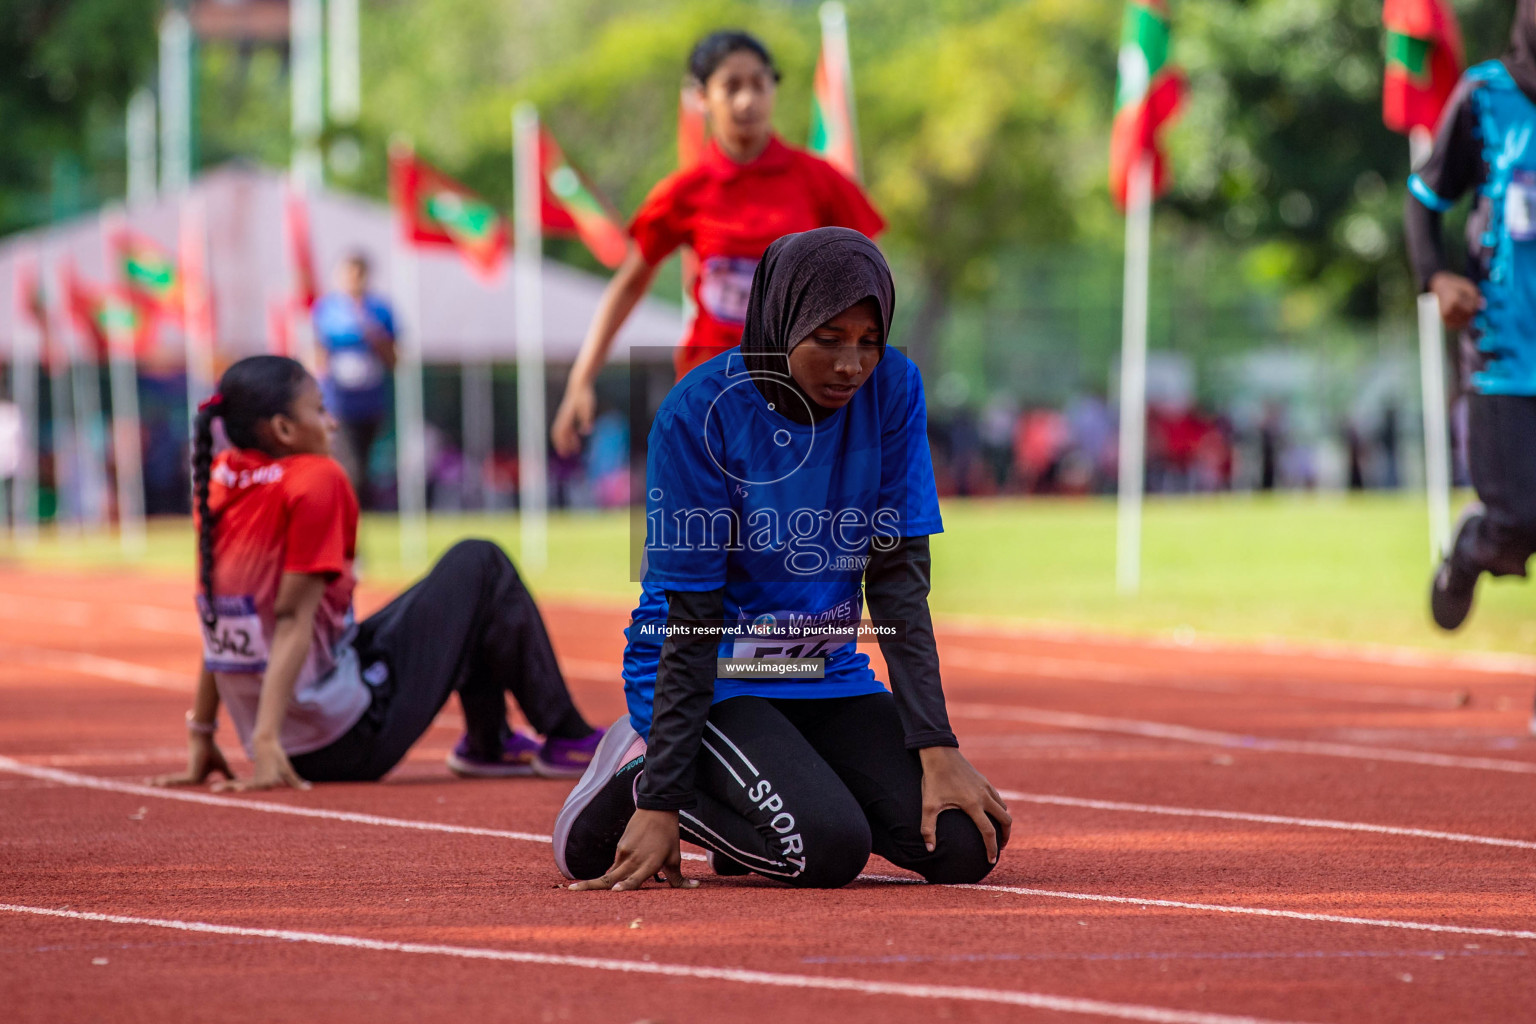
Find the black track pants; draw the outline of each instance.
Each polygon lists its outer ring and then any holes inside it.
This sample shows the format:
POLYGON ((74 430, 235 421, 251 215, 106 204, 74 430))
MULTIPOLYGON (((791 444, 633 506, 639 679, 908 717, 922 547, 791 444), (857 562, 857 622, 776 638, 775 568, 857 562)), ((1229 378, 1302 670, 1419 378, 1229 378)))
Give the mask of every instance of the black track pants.
POLYGON ((496 750, 507 727, 505 695, 510 693, 536 731, 574 739, 591 731, 572 702, 537 608, 507 555, 493 542, 472 539, 453 546, 422 580, 360 624, 355 644, 366 676, 373 684, 373 704, 353 729, 325 748, 290 759, 300 776, 312 781, 375 780, 388 772, 423 734, 452 694, 458 692, 472 748, 483 753, 496 750))
POLYGON ((1536 396, 1469 395, 1469 458, 1472 481, 1486 512, 1475 531, 1468 531, 1457 543, 1455 557, 1466 566, 1498 575, 1526 575, 1526 562, 1536 550, 1536 396))
POLYGON ((919 830, 922 806, 919 754, 905 749, 903 729, 890 693, 867 696, 811 700, 780 700, 743 696, 712 705, 697 763, 698 804, 679 813, 683 837, 738 861, 760 875, 808 888, 844 886, 858 875, 873 852, 936 883, 970 883, 982 879, 991 869, 979 829, 963 812, 948 809, 938 817, 936 851, 928 853, 919 830))

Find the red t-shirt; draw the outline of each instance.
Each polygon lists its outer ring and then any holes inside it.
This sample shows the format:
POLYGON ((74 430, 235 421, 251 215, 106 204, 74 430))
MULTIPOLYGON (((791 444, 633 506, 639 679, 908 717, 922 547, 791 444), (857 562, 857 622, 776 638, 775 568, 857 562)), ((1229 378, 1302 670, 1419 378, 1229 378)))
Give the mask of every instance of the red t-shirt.
POLYGON ((297 455, 274 459, 256 450, 233 449, 219 454, 211 469, 209 509, 216 518, 212 586, 218 621, 211 631, 204 626, 204 657, 244 745, 249 751, 262 678, 273 635, 275 599, 283 573, 321 574, 330 577, 314 620, 312 644, 296 683, 293 700, 281 731, 282 746, 290 755, 319 749, 345 733, 364 713, 371 699, 353 661, 338 673, 339 644, 351 623, 358 502, 343 469, 329 456, 297 455))
POLYGON ((733 162, 712 140, 696 166, 670 174, 653 189, 635 216, 629 229, 646 261, 655 265, 680 246, 688 245, 697 256, 697 271, 690 288, 697 313, 676 359, 679 376, 711 357, 740 343, 753 271, 767 246, 782 235, 831 226, 849 227, 874 238, 886 224, 859 186, 822 159, 783 143, 775 135, 758 158, 744 165, 733 162))

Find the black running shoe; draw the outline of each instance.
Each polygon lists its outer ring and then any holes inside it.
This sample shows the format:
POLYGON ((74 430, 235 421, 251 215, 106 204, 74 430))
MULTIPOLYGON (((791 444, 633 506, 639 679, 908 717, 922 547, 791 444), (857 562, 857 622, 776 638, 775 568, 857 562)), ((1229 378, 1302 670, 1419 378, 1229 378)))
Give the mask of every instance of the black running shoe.
POLYGON ((644 768, 645 741, 633 730, 627 713, 614 723, 603 736, 585 772, 567 799, 556 821, 553 837, 554 856, 558 868, 567 879, 581 880, 600 877, 612 866, 619 842, 635 810, 634 793, 636 781, 644 768))
POLYGON ((1450 550, 1443 559, 1432 581, 1430 604, 1433 620, 1444 631, 1454 631, 1464 623, 1472 607, 1476 586, 1481 570, 1467 565, 1457 556, 1462 547, 1462 538, 1477 528, 1482 519, 1480 507, 1474 506, 1463 513, 1450 550))

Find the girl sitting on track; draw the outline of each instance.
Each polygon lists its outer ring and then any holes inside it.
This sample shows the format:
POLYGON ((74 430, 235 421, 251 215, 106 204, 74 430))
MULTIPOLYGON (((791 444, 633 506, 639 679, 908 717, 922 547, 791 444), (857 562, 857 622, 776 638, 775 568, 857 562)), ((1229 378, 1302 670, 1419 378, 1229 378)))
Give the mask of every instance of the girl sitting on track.
POLYGON ((857 231, 829 227, 780 238, 770 246, 753 279, 742 349, 718 356, 677 385, 662 404, 650 434, 647 473, 647 564, 642 596, 629 628, 624 667, 629 715, 613 724, 557 820, 553 845, 558 868, 580 888, 637 889, 660 870, 674 887, 694 885, 680 873, 679 834, 707 849, 717 874, 755 873, 799 887, 841 887, 861 873, 872 851, 932 882, 973 883, 988 874, 1008 836, 1011 819, 997 792, 962 756, 948 724, 928 606, 929 535, 942 529, 925 429, 926 413, 919 371, 900 353, 886 348, 893 306, 893 281, 879 248, 857 231), (891 676, 892 692, 885 691, 848 633, 861 619, 861 580, 876 628, 891 676))
POLYGON ((335 425, 315 380, 293 359, 258 355, 233 364, 196 418, 193 470, 200 565, 198 607, 203 628, 204 654, 194 706, 187 714, 189 761, 186 772, 157 779, 161 785, 200 784, 216 772, 227 777, 218 789, 308 788, 308 781, 374 781, 388 772, 427 729, 452 692, 458 692, 467 731, 448 758, 449 767, 461 776, 579 775, 601 738, 573 706, 537 608, 507 556, 489 541, 463 541, 450 550, 423 579, 367 620, 354 624, 351 611, 358 503, 343 468, 329 456, 335 425), (213 738, 222 700, 255 767, 252 779, 236 780, 213 738), (511 693, 533 726, 548 737, 541 743, 507 725, 505 692, 511 693), (213 424, 219 418, 233 447, 213 457, 213 424))
POLYGON ((636 244, 609 284, 572 371, 550 432, 555 447, 562 455, 573 455, 592 426, 595 407, 594 382, 624 321, 650 285, 660 264, 676 249, 685 245, 694 263, 684 265, 696 314, 674 360, 678 378, 718 353, 739 345, 754 267, 771 241, 784 234, 835 225, 852 227, 874 238, 885 224, 859 186, 821 158, 783 143, 773 131, 772 118, 779 73, 766 47, 754 37, 741 31, 718 31, 698 42, 688 61, 688 79, 703 101, 713 139, 695 165, 680 169, 657 184, 634 217, 630 230, 636 244))

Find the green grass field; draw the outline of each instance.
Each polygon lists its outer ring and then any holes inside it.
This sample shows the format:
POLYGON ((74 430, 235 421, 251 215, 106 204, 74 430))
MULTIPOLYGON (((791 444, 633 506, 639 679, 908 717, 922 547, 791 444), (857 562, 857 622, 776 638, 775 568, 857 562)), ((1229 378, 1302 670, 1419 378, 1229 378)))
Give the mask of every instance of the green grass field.
MULTIPOLYGON (((1145 511, 1143 586, 1138 597, 1122 597, 1114 587, 1115 506, 1108 500, 1028 500, 950 501, 943 508, 948 533, 935 539, 933 608, 939 614, 1142 634, 1186 633, 1223 638, 1269 637, 1418 646, 1437 649, 1536 652, 1536 591, 1521 580, 1484 580, 1472 621, 1453 638, 1438 633, 1428 620, 1426 597, 1429 570, 1424 507, 1415 495, 1190 498, 1150 500, 1145 511)), ((548 568, 527 574, 539 597, 598 598, 622 604, 636 595, 630 578, 629 517, 626 513, 559 514, 550 521, 548 568)), ((136 564, 153 571, 192 573, 192 540, 187 520, 153 522, 145 554, 128 560, 113 537, 61 538, 46 536, 28 552, 0 543, 0 558, 73 571, 136 564)), ((392 516, 366 517, 360 540, 362 575, 374 582, 405 583, 421 568, 401 565, 398 530, 392 516)), ((436 517, 428 533, 433 557, 461 537, 495 538, 520 561, 517 518, 510 516, 436 517)))

